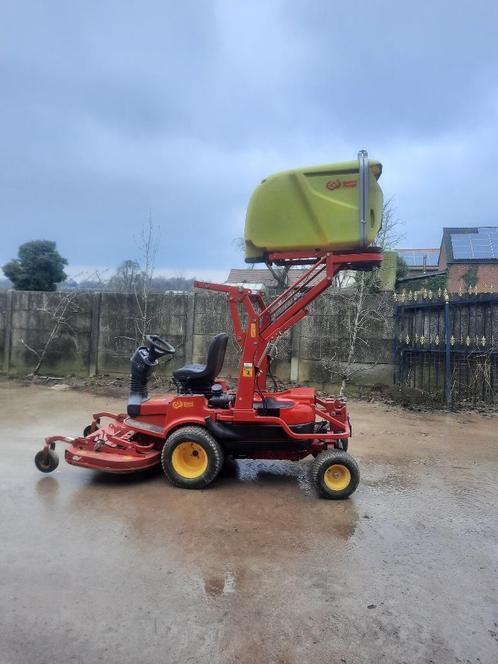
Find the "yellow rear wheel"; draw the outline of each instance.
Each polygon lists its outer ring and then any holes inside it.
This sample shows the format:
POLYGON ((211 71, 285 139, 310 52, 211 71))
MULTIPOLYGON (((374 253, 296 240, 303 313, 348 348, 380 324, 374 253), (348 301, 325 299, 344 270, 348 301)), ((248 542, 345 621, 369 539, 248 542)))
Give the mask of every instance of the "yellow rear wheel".
POLYGON ((332 499, 341 499, 346 498, 356 490, 360 478, 358 465, 354 458, 346 452, 341 450, 326 450, 317 455, 312 464, 312 480, 316 487, 321 497, 332 499))
POLYGON ((325 470, 323 479, 327 487, 332 491, 342 491, 348 486, 351 481, 351 473, 345 465, 341 464, 332 464, 325 470))

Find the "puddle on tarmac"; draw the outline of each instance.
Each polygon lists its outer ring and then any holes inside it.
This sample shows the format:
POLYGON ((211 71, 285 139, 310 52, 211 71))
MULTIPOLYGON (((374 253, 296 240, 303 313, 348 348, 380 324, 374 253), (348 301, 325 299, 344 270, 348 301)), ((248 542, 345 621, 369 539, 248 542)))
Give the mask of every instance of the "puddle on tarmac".
POLYGON ((54 477, 42 477, 36 484, 36 491, 41 500, 47 505, 51 505, 55 504, 59 490, 59 484, 58 480, 54 477))
POLYGON ((230 595, 236 592, 236 577, 231 571, 227 571, 221 576, 212 576, 201 579, 200 580, 204 589, 205 593, 208 597, 215 598, 225 595, 230 595))
POLYGON ((310 462, 297 462, 278 460, 262 460, 242 459, 229 462, 230 466, 226 470, 227 474, 233 472, 237 479, 242 482, 260 483, 267 482, 275 482, 279 478, 297 482, 298 487, 307 495, 311 495, 313 491, 309 475, 310 469, 310 462))
POLYGON ((9 661, 19 661, 19 643, 26 652, 24 660, 63 663, 82 660, 113 662, 162 661, 195 662, 375 662, 379 661, 496 662, 496 518, 498 458, 495 420, 470 415, 462 427, 455 417, 412 414, 356 402, 350 404, 357 434, 350 449, 360 462, 361 481, 358 490, 348 501, 320 501, 309 481, 309 461, 238 460, 229 465, 206 491, 183 491, 166 483, 160 470, 126 477, 100 474, 68 466, 64 461, 51 477, 38 474, 31 459, 47 433, 78 433, 88 421, 88 412, 121 409, 122 403, 64 391, 14 389, 8 403, 9 417, 3 424, 2 524, 8 535, 1 542, 9 573, 2 580, 2 619, 0 641, 9 661), (70 635, 64 641, 49 639, 53 633, 70 635), (25 419, 26 399, 29 395, 30 417, 25 419))

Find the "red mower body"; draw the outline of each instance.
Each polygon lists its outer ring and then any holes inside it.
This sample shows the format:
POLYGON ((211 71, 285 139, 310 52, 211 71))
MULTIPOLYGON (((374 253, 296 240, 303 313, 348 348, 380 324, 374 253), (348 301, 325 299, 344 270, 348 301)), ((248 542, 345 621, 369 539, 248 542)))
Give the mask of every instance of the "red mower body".
MULTIPOLYGON (((169 443, 174 444, 183 430, 191 436, 192 463, 179 455, 170 457, 185 474, 182 483, 167 475, 178 486, 205 487, 195 481, 196 473, 211 468, 204 458, 204 438, 219 451, 218 456, 230 455, 236 458, 264 458, 298 460, 310 454, 316 456, 334 449, 344 456, 327 458, 317 471, 317 482, 323 483, 322 495, 333 487, 339 497, 344 497, 356 488, 359 478, 354 460, 344 458, 351 432, 345 401, 336 397, 320 398, 310 387, 297 387, 282 391, 268 391, 266 385, 270 356, 269 347, 281 335, 307 314, 307 306, 328 287, 340 269, 368 269, 380 263, 382 256, 377 249, 359 253, 295 252, 272 254, 267 259, 279 265, 311 264, 304 275, 268 304, 261 293, 234 286, 196 282, 196 287, 225 293, 230 307, 235 337, 242 349, 237 390, 229 391, 224 380, 218 378, 218 366, 204 384, 200 377, 208 374, 209 354, 206 366, 189 365, 173 373, 179 377, 178 394, 148 399, 146 391, 147 379, 161 355, 175 350, 159 337, 152 337, 151 348, 140 347, 132 358, 132 384, 127 414, 97 413, 81 437, 52 436, 46 439, 44 447, 35 459, 36 466, 45 473, 54 469, 58 462, 53 450, 57 442, 66 443, 65 460, 72 465, 112 473, 129 473, 146 469, 162 462, 166 472, 164 451, 169 443), (140 370, 134 380, 133 362, 140 364, 140 370), (245 310, 246 323, 242 324, 240 308, 245 310), (355 483, 344 484, 353 474, 355 483), (329 468, 332 474, 327 481, 329 468)), ((216 456, 216 468, 210 480, 219 472, 220 462, 216 456)), ((228 335, 217 335, 223 339, 225 349, 228 335)))
POLYGON ((262 398, 256 399, 253 415, 243 423, 235 422, 234 409, 214 409, 209 407, 208 400, 202 395, 172 395, 151 399, 143 404, 143 412, 135 419, 124 414, 98 413, 93 416, 92 431, 75 439, 56 435, 45 440, 48 448, 59 442, 70 443, 65 451, 65 459, 69 464, 114 473, 128 473, 149 468, 159 463, 163 444, 170 433, 182 426, 195 425, 205 427, 217 437, 226 452, 240 458, 264 458, 298 460, 310 454, 316 454, 335 441, 345 441, 351 436, 345 402, 339 399, 318 399, 313 388, 302 387, 276 393, 266 392, 263 396, 273 408, 266 408, 266 413, 262 415, 262 398), (328 432, 315 433, 324 427, 322 423, 328 423, 328 432), (271 416, 267 411, 281 412, 271 416))

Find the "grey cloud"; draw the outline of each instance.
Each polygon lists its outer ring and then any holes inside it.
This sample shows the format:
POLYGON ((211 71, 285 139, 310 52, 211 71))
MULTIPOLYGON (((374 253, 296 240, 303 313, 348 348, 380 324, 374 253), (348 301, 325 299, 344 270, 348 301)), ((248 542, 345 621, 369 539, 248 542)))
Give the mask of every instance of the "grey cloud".
POLYGON ((498 143, 498 6, 494 1, 413 3, 387 2, 228 2, 34 2, 7 2, 0 30, 2 104, 0 108, 2 171, 0 178, 1 261, 13 256, 21 242, 40 236, 56 240, 64 254, 76 265, 114 263, 137 254, 134 239, 150 208, 163 233, 157 262, 176 268, 225 268, 241 260, 230 240, 242 232, 245 204, 260 178, 282 168, 351 158, 363 146, 384 162, 384 190, 396 198, 399 216, 407 220, 407 243, 437 244, 442 224, 497 223, 492 194, 496 184, 493 153, 498 143))

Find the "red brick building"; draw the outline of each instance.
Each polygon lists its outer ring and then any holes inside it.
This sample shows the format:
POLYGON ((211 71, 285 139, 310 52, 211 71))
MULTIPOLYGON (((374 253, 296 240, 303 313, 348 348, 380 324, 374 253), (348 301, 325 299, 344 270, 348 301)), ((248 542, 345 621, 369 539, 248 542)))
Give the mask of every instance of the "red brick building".
POLYGON ((450 293, 462 290, 468 290, 469 286, 476 288, 478 292, 498 291, 498 227, 471 227, 469 228, 444 228, 439 257, 439 271, 446 270, 448 279, 447 288, 450 293))

